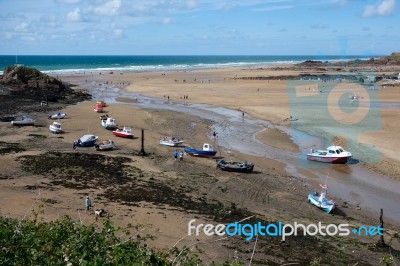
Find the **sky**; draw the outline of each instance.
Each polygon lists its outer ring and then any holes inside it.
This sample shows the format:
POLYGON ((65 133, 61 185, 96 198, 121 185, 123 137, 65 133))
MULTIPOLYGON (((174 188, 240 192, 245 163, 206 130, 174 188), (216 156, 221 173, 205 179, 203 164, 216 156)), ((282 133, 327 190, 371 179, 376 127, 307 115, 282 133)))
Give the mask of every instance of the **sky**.
POLYGON ((399 8, 396 0, 233 0, 51 0, 0 0, 0 54, 5 55, 178 55, 384 55, 400 51, 399 8))

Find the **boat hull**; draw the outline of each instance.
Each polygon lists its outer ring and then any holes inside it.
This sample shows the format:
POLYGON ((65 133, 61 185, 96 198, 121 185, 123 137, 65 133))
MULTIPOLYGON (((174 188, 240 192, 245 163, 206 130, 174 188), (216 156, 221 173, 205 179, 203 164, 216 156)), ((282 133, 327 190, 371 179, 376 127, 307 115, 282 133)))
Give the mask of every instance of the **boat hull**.
POLYGON ((234 162, 232 163, 228 163, 223 160, 217 162, 217 167, 224 171, 232 172, 249 173, 253 171, 254 167, 254 165, 253 164, 245 163, 234 162))
POLYGON ((133 135, 132 134, 128 134, 120 132, 117 132, 114 131, 112 132, 113 134, 114 135, 118 137, 125 138, 133 138, 133 135))
POLYGON ((166 141, 160 140, 160 145, 172 147, 176 147, 184 143, 182 142, 184 141, 166 141))
POLYGON ((207 151, 195 149, 193 149, 185 147, 184 150, 184 152, 192 156, 199 157, 212 158, 216 155, 217 151, 207 151))
POLYGON ((311 161, 315 161, 327 163, 338 164, 343 164, 347 163, 351 156, 343 157, 329 157, 307 154, 307 159, 311 161))
POLYGON ((96 142, 98 139, 98 137, 93 135, 86 135, 81 138, 75 141, 76 146, 81 147, 89 147, 94 146, 96 142))
POLYGON ((12 125, 17 126, 32 126, 34 125, 34 121, 15 121, 17 120, 13 121, 12 122, 11 121, 12 125))
POLYGON ((17 118, 14 116, 5 116, 0 118, 0 122, 11 122, 15 120, 17 118))
POLYGON ((321 202, 318 197, 312 194, 309 194, 308 197, 308 202, 313 205, 319 208, 325 212, 327 213, 331 213, 335 207, 335 203, 327 200, 325 200, 321 202))

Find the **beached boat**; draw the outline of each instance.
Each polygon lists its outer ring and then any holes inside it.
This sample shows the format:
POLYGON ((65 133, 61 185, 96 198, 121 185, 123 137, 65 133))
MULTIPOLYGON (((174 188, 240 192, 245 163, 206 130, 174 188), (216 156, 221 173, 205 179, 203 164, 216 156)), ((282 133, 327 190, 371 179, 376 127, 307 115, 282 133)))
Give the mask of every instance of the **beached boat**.
POLYGON ((206 143, 204 144, 202 149, 197 149, 186 147, 184 148, 184 152, 192 156, 203 157, 211 158, 215 156, 217 152, 214 149, 211 144, 206 143))
POLYGON ((100 143, 95 145, 95 149, 98 151, 105 151, 114 149, 116 147, 113 141, 109 139, 110 140, 105 140, 100 143))
POLYGON ((99 103, 96 103, 94 109, 95 112, 99 112, 99 113, 104 111, 103 105, 99 103))
POLYGON ((34 125, 35 121, 34 119, 24 116, 19 120, 17 120, 11 121, 12 125, 17 126, 30 126, 34 125))
POLYGON ((49 115, 48 118, 51 119, 61 119, 65 118, 66 114, 67 113, 56 112, 58 113, 52 114, 54 115, 49 115))
POLYGON ((97 101, 96 104, 99 104, 103 106, 101 107, 106 107, 107 106, 105 101, 97 101))
POLYGON ((107 116, 102 119, 101 120, 101 126, 106 129, 109 130, 113 130, 117 128, 118 126, 116 120, 116 119, 107 116))
POLYGON ((54 123, 50 124, 49 128, 50 132, 51 132, 55 134, 63 132, 62 131, 61 124, 57 122, 52 122, 54 123))
POLYGON ((160 145, 175 147, 181 145, 184 141, 182 140, 177 139, 179 138, 173 137, 162 137, 160 140, 160 145))
POLYGON ((230 172, 240 172, 245 173, 252 172, 254 168, 254 164, 250 163, 246 162, 248 161, 242 162, 228 162, 224 160, 218 160, 217 163, 217 167, 221 169, 222 170, 230 172))
POLYGON ((132 138, 134 137, 132 129, 129 127, 123 127, 123 129, 117 129, 112 132, 114 135, 119 137, 126 138, 132 138))
POLYGON ((325 185, 320 185, 323 190, 321 193, 316 192, 308 194, 308 201, 309 203, 314 205, 321 209, 325 212, 327 213, 331 213, 335 207, 335 203, 333 199, 329 198, 326 196, 327 190, 327 186, 325 185))
POLYGON ((330 146, 325 150, 311 150, 307 155, 307 159, 309 160, 322 162, 331 163, 342 164, 347 163, 347 162, 352 156, 351 152, 346 151, 340 146, 330 146))
POLYGON ((10 122, 16 120, 16 116, 1 116, 0 118, 0 122, 10 122))
POLYGON ((98 140, 98 136, 92 135, 93 134, 88 134, 83 136, 79 139, 74 142, 74 146, 85 147, 87 147, 94 146, 96 141, 98 140))

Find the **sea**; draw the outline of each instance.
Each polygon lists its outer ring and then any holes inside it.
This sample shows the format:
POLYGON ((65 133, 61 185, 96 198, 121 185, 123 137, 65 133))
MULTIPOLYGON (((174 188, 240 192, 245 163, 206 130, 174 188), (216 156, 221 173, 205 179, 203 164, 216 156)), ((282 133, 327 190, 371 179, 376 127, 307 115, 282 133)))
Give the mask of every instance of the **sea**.
POLYGON ((366 56, 354 55, 331 55, 327 56, 317 55, 262 55, 258 56, 232 55, 233 56, 225 55, 220 56, 212 55, 208 56, 200 55, 186 56, 178 55, 75 55, 0 55, 0 73, 1 75, 5 67, 17 64, 35 68, 43 72, 48 73, 66 74, 70 73, 86 71, 92 72, 111 71, 131 72, 154 71, 165 71, 195 69, 204 69, 230 67, 257 67, 281 64, 288 64, 299 63, 308 60, 317 60, 325 62, 341 61, 345 61, 357 59, 364 60, 372 57, 376 58, 382 56, 370 55, 366 56))

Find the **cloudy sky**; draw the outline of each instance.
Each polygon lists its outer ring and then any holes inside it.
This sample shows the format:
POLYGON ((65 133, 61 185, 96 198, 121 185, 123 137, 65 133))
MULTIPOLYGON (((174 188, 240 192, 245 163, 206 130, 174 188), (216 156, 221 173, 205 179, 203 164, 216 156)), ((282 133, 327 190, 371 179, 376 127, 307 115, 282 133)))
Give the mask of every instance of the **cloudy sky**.
POLYGON ((395 0, 222 0, 33 0, 0 0, 0 54, 69 55, 322 55, 383 55, 400 50, 399 9, 395 0))

